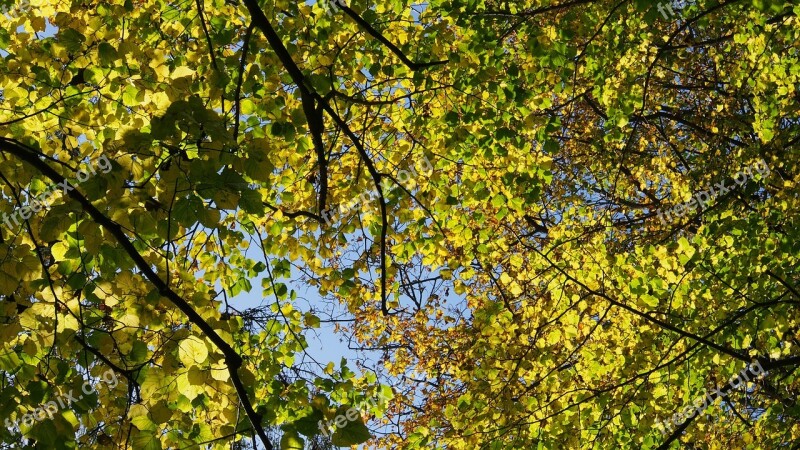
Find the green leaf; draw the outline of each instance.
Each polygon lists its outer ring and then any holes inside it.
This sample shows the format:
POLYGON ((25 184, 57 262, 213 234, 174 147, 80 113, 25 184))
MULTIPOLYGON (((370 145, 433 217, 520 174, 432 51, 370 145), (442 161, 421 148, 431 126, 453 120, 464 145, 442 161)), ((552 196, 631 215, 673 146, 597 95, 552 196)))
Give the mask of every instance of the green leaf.
POLYGON ((101 42, 98 46, 98 54, 101 64, 105 66, 113 66, 114 62, 118 57, 117 51, 112 45, 107 42, 101 42))
POLYGON ((320 432, 318 425, 320 420, 324 421, 324 416, 321 410, 313 409, 312 413, 298 420, 293 423, 294 428, 300 433, 311 438, 320 432))
POLYGON ((144 92, 138 89, 132 85, 127 85, 123 91, 122 100, 125 105, 131 107, 139 105, 143 101, 144 97, 144 92))
POLYGON ((131 442, 132 448, 144 450, 161 450, 162 448, 161 442, 157 433, 150 431, 133 430, 131 434, 131 442))
POLYGON ((338 447, 347 447, 360 444, 366 442, 372 437, 368 429, 362 420, 360 414, 359 415, 356 420, 349 421, 345 427, 336 429, 332 435, 331 442, 338 447))

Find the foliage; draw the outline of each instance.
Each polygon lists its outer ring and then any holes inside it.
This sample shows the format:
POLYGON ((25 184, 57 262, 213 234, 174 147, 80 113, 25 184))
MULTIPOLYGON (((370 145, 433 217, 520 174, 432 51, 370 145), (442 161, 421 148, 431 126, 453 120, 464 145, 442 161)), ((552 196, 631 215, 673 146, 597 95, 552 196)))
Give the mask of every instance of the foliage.
POLYGON ((800 109, 800 7, 778 0, 689 1, 675 18, 665 19, 651 1, 531 1, 319 2, 113 0, 109 2, 34 0, 0 14, 0 211, 10 217, 56 185, 51 206, 31 209, 0 225, 0 418, 15 419, 112 368, 121 382, 30 426, 0 430, 0 441, 12 446, 161 449, 205 445, 222 449, 256 440, 263 448, 360 444, 372 431, 372 445, 390 448, 781 448, 800 443, 798 281, 798 124, 800 109), (380 358, 374 366, 320 365, 306 358, 307 337, 338 307, 346 320, 336 329, 380 358), (664 435, 655 426, 755 360, 769 373, 664 435), (664 222, 658 214, 721 182, 729 187, 712 204, 664 222), (366 415, 326 442, 316 424, 354 406, 366 415), (260 281, 266 306, 241 310, 234 299, 260 281), (731 175, 762 159, 771 170, 737 185, 731 175), (93 166, 103 154, 112 160, 111 169, 78 181, 78 170, 93 166), (298 280, 321 295, 321 304, 306 307, 296 288, 298 280), (372 190, 375 199, 345 208, 372 190), (394 395, 389 404, 369 400, 394 395))

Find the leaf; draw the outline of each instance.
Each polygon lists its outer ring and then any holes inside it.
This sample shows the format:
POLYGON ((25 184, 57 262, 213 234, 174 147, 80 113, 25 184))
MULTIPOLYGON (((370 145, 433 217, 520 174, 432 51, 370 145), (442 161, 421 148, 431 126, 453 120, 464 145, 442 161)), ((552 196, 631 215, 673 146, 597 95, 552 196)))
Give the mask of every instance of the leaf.
POLYGON ((332 434, 331 441, 336 447, 347 447, 360 444, 366 442, 372 437, 368 429, 359 415, 357 419, 352 421, 349 421, 345 427, 336 429, 332 434))
POLYGON ((189 367, 203 364, 208 358, 208 350, 206 344, 201 339, 191 336, 180 342, 178 349, 178 356, 180 361, 187 367, 189 367))
POLYGON ((139 105, 144 99, 144 93, 132 85, 127 85, 123 91, 122 100, 125 105, 131 107, 139 105))
POLYGON ((190 68, 191 67, 185 66, 180 66, 175 68, 171 75, 171 79, 172 78, 192 77, 194 75, 195 71, 190 68))
POLYGON ((160 450, 163 448, 157 434, 156 434, 151 431, 144 431, 134 430, 131 435, 131 445, 135 448, 143 450, 160 450))
POLYGON ((98 56, 102 64, 106 66, 111 66, 118 57, 117 51, 112 45, 107 42, 102 42, 98 44, 98 56))

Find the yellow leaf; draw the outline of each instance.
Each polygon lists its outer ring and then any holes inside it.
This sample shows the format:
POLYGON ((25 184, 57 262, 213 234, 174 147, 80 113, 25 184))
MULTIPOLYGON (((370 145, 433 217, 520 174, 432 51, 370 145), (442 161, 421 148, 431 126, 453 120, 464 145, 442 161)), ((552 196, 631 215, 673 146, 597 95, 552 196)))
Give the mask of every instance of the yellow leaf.
POLYGON ((182 66, 178 67, 172 72, 171 77, 174 78, 190 77, 194 75, 195 72, 190 68, 186 66, 182 66))
POLYGON ((194 336, 190 336, 180 342, 178 352, 179 360, 187 367, 202 364, 208 357, 208 350, 206 344, 200 339, 194 336))
POLYGON ((80 327, 79 323, 76 318, 71 315, 65 315, 60 318, 59 323, 59 331, 68 330, 72 330, 77 331, 80 327))
POLYGON ((60 261, 64 260, 65 255, 69 248, 67 244, 63 241, 59 241, 51 247, 51 253, 56 260, 60 261))

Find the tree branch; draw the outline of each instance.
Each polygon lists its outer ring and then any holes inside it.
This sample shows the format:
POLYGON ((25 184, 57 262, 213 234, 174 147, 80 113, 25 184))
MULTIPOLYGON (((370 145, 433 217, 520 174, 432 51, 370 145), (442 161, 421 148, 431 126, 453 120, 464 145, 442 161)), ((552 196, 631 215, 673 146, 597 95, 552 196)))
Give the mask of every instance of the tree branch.
POLYGON ((420 63, 416 63, 412 61, 395 45, 386 38, 353 10, 341 2, 336 1, 336 5, 357 23, 361 27, 365 29, 368 33, 382 43, 388 48, 408 67, 413 71, 421 70, 433 66, 447 64, 448 60, 420 63))
POLYGON ((261 424, 261 416, 256 413, 248 397, 237 371, 243 361, 241 356, 216 332, 213 327, 200 316, 189 303, 169 287, 158 275, 130 241, 120 225, 103 214, 85 197, 71 185, 67 182, 65 178, 43 161, 39 159, 41 155, 33 149, 17 141, 6 138, 0 138, 0 151, 9 153, 26 162, 34 167, 54 182, 66 186, 67 194, 81 205, 93 220, 112 234, 142 273, 158 290, 160 294, 168 299, 184 313, 192 324, 198 327, 223 354, 225 362, 238 395, 253 426, 258 433, 266 449, 270 450, 274 448, 270 442, 261 424))

